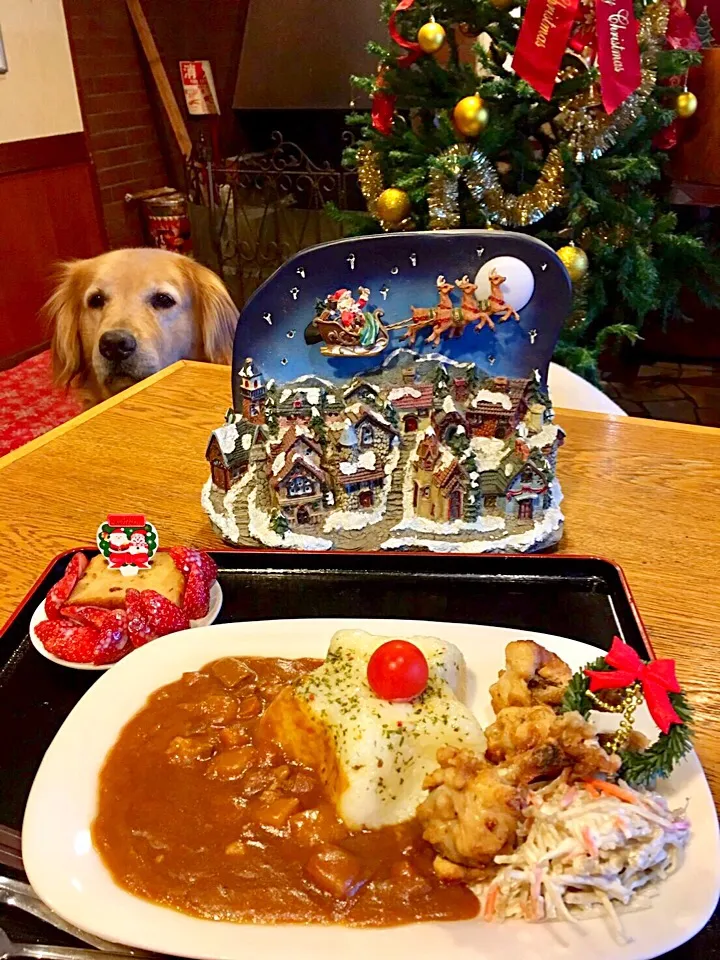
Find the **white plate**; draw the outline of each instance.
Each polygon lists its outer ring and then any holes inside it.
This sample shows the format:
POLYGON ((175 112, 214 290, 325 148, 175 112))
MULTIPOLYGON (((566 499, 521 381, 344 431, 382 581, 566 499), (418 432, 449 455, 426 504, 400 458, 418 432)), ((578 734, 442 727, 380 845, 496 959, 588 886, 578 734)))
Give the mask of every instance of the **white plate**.
MULTIPOLYGON (((49 660, 60 665, 80 670, 103 671, 117 664, 113 663, 101 665, 68 661, 55 656, 46 649, 36 633, 35 628, 37 624, 47 619, 45 611, 45 601, 43 601, 33 613, 29 628, 29 635, 32 643, 36 650, 49 660)), ((223 594, 219 583, 216 579, 211 586, 208 614, 204 618, 190 621, 191 628, 206 627, 213 624, 219 613, 223 602, 223 594)), ((127 653, 123 659, 131 654, 127 653)))
MULTIPOLYGON (((693 831, 684 865, 661 886, 649 910, 626 914, 623 921, 633 942, 621 948, 613 939, 604 920, 594 919, 575 925, 562 922, 535 925, 518 921, 490 925, 479 921, 416 924, 372 931, 339 926, 243 925, 195 918, 135 897, 116 885, 91 844, 90 827, 95 815, 98 776, 105 757, 127 720, 143 706, 149 693, 218 657, 234 654, 323 658, 335 629, 357 628, 392 636, 435 635, 459 645, 469 668, 468 702, 484 725, 493 719, 487 690, 503 663, 506 642, 532 636, 577 669, 597 656, 597 649, 567 639, 501 628, 422 621, 337 619, 263 621, 221 625, 162 638, 140 648, 95 683, 70 714, 43 759, 29 797, 23 827, 23 857, 29 880, 40 897, 66 920, 107 939, 177 956, 218 960, 245 960, 261 956, 265 960, 316 960, 333 957, 356 960, 410 957, 414 960, 511 958, 515 960, 646 960, 669 951, 693 936, 711 917, 720 888, 720 842, 713 800, 696 754, 687 758, 661 788, 675 806, 687 803, 693 831)), ((638 725, 652 735, 650 716, 639 713, 638 725)))

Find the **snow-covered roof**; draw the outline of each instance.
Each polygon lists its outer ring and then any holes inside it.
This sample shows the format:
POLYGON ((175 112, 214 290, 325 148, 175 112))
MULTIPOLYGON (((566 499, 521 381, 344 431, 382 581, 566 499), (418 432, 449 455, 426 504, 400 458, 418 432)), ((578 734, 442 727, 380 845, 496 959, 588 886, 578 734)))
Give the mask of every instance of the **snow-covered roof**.
POLYGON ((248 462, 252 446, 259 441, 267 440, 267 431, 264 426, 244 419, 240 419, 232 423, 225 424, 212 432, 206 456, 214 439, 217 443, 225 463, 228 467, 248 462))
POLYGON ((417 384, 417 386, 400 387, 396 388, 398 392, 394 398, 392 394, 396 391, 390 391, 389 398, 394 405, 399 410, 412 410, 431 406, 433 399, 434 389, 432 384, 417 384))
POLYGON ((497 391, 493 391, 486 389, 479 389, 471 401, 471 406, 476 408, 483 403, 495 405, 499 405, 504 409, 510 411, 512 408, 512 400, 508 393, 497 391))
POLYGON ((373 408, 368 407, 360 403, 355 403, 346 408, 346 412, 352 422, 357 423, 366 417, 372 420, 393 432, 397 434, 398 432, 386 418, 380 412, 373 408))
POLYGON ((422 392, 415 387, 407 386, 392 388, 388 395, 388 399, 392 402, 407 397, 411 397, 417 399, 422 396, 422 392))
POLYGON ((260 376, 259 371, 255 368, 253 358, 246 358, 239 371, 239 376, 248 379, 252 379, 260 376))
POLYGON ((223 453, 228 454, 233 453, 238 437, 238 429, 237 424, 233 422, 224 425, 213 432, 218 442, 220 448, 223 453))
POLYGON ((278 486, 290 473, 296 466, 312 474, 324 483, 327 479, 327 474, 325 470, 303 456, 299 453, 295 453, 288 459, 283 467, 272 481, 274 486, 278 486))
POLYGON ((541 449, 554 443, 557 438, 560 427, 555 424, 548 423, 537 433, 528 437, 527 442, 531 449, 541 449))
POLYGON ((477 467, 480 472, 497 469, 508 452, 506 444, 502 439, 487 437, 472 437, 470 440, 470 446, 468 452, 474 454, 477 467))
POLYGON ((365 380, 353 381, 344 391, 342 395, 346 398, 350 396, 359 389, 365 389, 370 391, 377 396, 379 392, 379 387, 365 380))

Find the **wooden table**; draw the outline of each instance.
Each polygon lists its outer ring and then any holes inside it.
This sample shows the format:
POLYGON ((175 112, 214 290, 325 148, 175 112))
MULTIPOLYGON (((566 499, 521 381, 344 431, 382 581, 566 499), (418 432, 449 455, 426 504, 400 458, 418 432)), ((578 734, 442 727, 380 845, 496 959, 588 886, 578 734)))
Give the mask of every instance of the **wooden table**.
MULTIPOLYGON (((559 473, 565 495, 566 533, 560 549, 567 553, 607 556, 622 565, 658 655, 677 658, 679 675, 695 707, 698 750, 717 800, 720 804, 720 429, 558 410, 558 419, 568 433, 560 455, 559 473)), ((52 557, 67 548, 92 543, 98 525, 108 512, 144 512, 159 528, 163 542, 219 548, 221 543, 200 506, 200 490, 208 475, 204 454, 210 430, 219 425, 230 402, 230 368, 182 361, 0 460, 0 508, 2 539, 0 558, 0 623, 8 617, 52 557)))

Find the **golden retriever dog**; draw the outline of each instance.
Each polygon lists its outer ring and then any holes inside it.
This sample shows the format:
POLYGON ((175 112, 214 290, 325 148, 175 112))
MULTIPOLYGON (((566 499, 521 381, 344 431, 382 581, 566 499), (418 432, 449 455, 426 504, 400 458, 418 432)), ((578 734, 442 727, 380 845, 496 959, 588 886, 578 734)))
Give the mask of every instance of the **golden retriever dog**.
POLYGON ((88 407, 109 397, 182 358, 229 364, 238 312, 224 284, 211 270, 184 256, 164 250, 149 248, 119 249, 91 259, 69 262, 61 266, 60 282, 45 307, 54 325, 51 346, 55 384, 74 388, 88 407))

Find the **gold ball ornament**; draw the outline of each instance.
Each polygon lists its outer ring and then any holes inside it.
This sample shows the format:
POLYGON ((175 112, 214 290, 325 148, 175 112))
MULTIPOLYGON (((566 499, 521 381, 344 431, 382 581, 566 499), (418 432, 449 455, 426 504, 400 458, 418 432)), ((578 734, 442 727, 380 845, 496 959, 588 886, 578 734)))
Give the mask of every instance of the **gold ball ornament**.
POLYGON ((691 91, 684 91, 679 94, 676 101, 676 112, 679 117, 685 119, 694 115, 697 109, 698 103, 696 96, 691 91))
POLYGON ((502 11, 507 10, 514 6, 517 6, 517 0, 490 0, 492 6, 497 10, 502 11))
POLYGON ((410 214, 411 208, 411 203, 407 193, 400 189, 391 187, 384 190, 378 197, 376 203, 376 213, 379 219, 389 224, 398 224, 402 221, 410 214))
POLYGON ((446 32, 442 25, 438 23, 433 19, 422 26, 419 30, 417 36, 418 43, 423 52, 427 54, 433 54, 440 50, 446 39, 446 32))
POLYGON ((455 127, 464 137, 476 137, 485 129, 489 120, 488 112, 481 97, 476 94, 464 98, 457 103, 453 110, 452 117, 455 127))
POLYGON ((579 247, 568 245, 557 250, 557 254, 566 268, 572 282, 576 283, 582 279, 586 274, 589 268, 589 263, 587 255, 583 249, 579 247))

